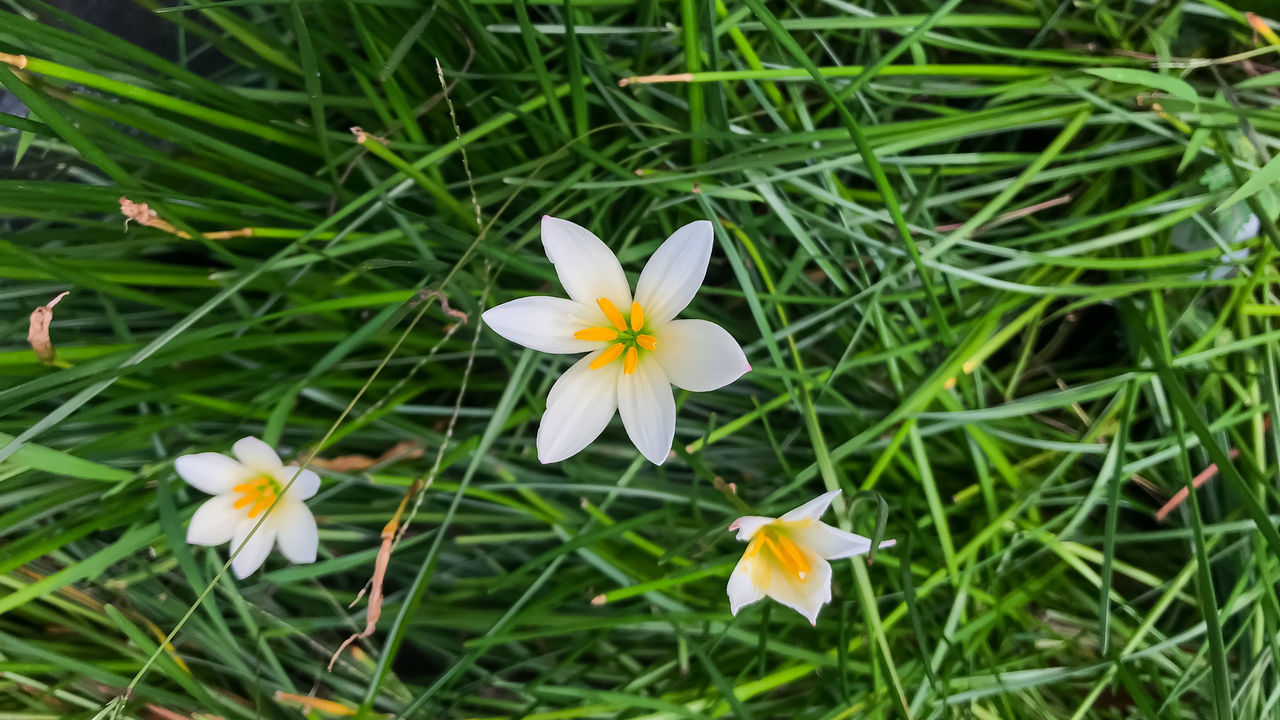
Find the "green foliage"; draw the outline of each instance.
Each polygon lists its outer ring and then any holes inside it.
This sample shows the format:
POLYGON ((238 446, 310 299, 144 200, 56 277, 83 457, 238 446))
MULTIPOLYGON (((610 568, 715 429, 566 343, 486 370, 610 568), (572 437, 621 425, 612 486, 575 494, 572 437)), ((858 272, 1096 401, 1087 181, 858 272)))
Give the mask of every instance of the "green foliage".
POLYGON ((1276 293, 1277 49, 1257 38, 1241 3, 1020 0, 831 2, 552 0, 201 0, 140 11, 161 27, 144 48, 35 0, 8 0, 0 46, 23 71, 0 65, 0 82, 30 113, 0 118, 0 338, 0 718, 295 718, 309 693, 328 701, 307 716, 506 718, 1275 718, 1280 688, 1277 497, 1280 301, 1276 293), (525 352, 484 329, 478 313, 512 297, 560 292, 537 239, 541 214, 574 219, 615 248, 632 278, 668 232, 696 218, 716 220, 717 244, 705 288, 686 314, 723 324, 744 346, 755 370, 716 393, 682 393, 674 456, 659 468, 640 459, 616 421, 591 448, 559 465, 539 465, 533 441, 548 390, 567 358, 525 352), (225 552, 186 545, 184 524, 201 498, 173 474, 178 454, 226 449, 243 435, 260 435, 295 459, 365 455, 379 462, 353 471, 321 467, 319 561, 290 567, 277 558, 244 582, 222 573, 225 552), (791 610, 762 603, 730 616, 723 583, 743 547, 724 529, 746 506, 769 515, 839 486, 854 503, 839 522, 867 535, 881 522, 897 547, 835 567, 835 597, 813 628, 791 610), (390 560, 379 627, 325 670, 332 651, 366 622, 361 590, 373 572, 382 531, 417 478, 430 486, 407 502, 407 529, 390 560), (59 361, 43 366, 26 344, 27 315, 65 289, 51 326, 59 361), (1220 471, 1161 522, 1154 511, 1213 462, 1220 471), (122 223, 119 197, 146 204, 171 228, 122 223))

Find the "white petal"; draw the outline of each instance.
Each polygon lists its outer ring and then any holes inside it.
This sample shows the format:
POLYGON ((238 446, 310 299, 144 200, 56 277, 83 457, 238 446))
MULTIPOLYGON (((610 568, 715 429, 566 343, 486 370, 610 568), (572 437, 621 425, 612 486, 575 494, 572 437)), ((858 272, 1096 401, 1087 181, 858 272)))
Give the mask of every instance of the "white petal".
MULTIPOLYGON (((871 547, 870 539, 856 534, 847 532, 819 521, 814 521, 810 525, 789 530, 789 535, 795 542, 808 548, 818 555, 831 560, 853 557, 867 553, 871 547)), ((892 545, 894 540, 881 542, 881 547, 892 545)))
POLYGON ((542 418, 537 435, 538 456, 541 463, 557 462, 578 453, 597 437, 607 425, 617 409, 617 385, 623 362, 617 361, 596 370, 589 369, 589 364, 598 356, 599 352, 588 355, 577 362, 556 382, 548 396, 548 407, 542 418))
POLYGON ((185 541, 191 544, 210 546, 220 545, 230 541, 239 522, 245 515, 244 511, 233 508, 236 496, 228 494, 214 496, 202 504, 192 516, 185 541))
POLYGON ((233 452, 243 465, 259 473, 270 474, 282 466, 280 458, 272 447, 260 439, 253 437, 246 437, 233 444, 233 452))
POLYGON ((795 522, 807 520, 817 520, 823 515, 836 496, 842 492, 838 489, 823 494, 781 516, 779 520, 785 522, 795 522))
POLYGON ((755 516, 742 516, 731 523, 728 527, 729 531, 737 531, 736 539, 740 541, 750 541, 759 530, 770 523, 774 522, 774 518, 755 516))
POLYGON ((287 491, 287 497, 299 500, 308 499, 315 495, 320 486, 320 478, 317 473, 309 469, 303 469, 299 475, 299 465, 289 465, 276 469, 271 476, 283 487, 287 486, 296 474, 297 478, 287 491))
POLYGON ((767 576, 768 569, 764 568, 756 568, 757 564, 764 561, 759 554, 752 558, 748 558, 744 555, 734 569, 727 584, 727 591, 730 602, 732 615, 736 615, 741 608, 758 601, 765 596, 765 588, 759 586, 752 580, 753 576, 767 576))
POLYGON ((252 477, 255 473, 229 457, 218 453, 207 452, 177 457, 175 461, 175 470, 188 484, 207 494, 216 495, 228 492, 236 485, 252 477))
POLYGON ((575 339, 573 333, 588 327, 602 324, 599 317, 602 313, 594 303, 589 308, 573 300, 540 296, 532 296, 511 301, 487 310, 482 316, 485 323, 495 332, 510 341, 541 352, 561 354, 588 352, 599 348, 602 343, 575 339))
POLYGON ((318 534, 315 519, 311 512, 303 502, 286 499, 277 506, 273 514, 280 515, 275 520, 277 531, 277 543, 282 554, 292 562, 302 564, 315 562, 318 545, 318 534))
POLYGON ((541 228, 542 240, 547 257, 554 265, 562 285, 571 298, 588 307, 597 307, 597 298, 606 297, 625 314, 632 303, 630 288, 622 268, 613 252, 597 237, 587 229, 569 221, 544 215, 541 228))
POLYGON ((823 605, 831 601, 831 581, 832 573, 830 565, 827 561, 812 553, 806 553, 806 558, 810 564, 810 571, 803 580, 796 578, 776 563, 771 564, 771 575, 766 591, 768 596, 780 603, 795 610, 805 617, 812 625, 816 625, 816 619, 823 605))
POLYGON ((701 219, 677 229, 650 257, 637 282, 635 299, 642 307, 647 320, 656 325, 664 324, 675 317, 688 305, 702 285, 712 250, 714 233, 712 223, 701 219))
POLYGON ((714 390, 731 383, 751 369, 741 348, 728 332, 714 323, 696 319, 683 319, 673 321, 654 330, 658 349, 652 353, 662 366, 670 382, 674 385, 686 390, 699 392, 714 390))
POLYGON ((621 374, 618 379, 617 394, 619 411, 628 436, 644 456, 655 465, 662 465, 670 453, 675 431, 675 403, 670 384, 660 366, 649 357, 639 362, 633 375, 621 374))
POLYGON ((240 549, 232 561, 232 569, 237 578, 244 578, 256 571, 266 559, 275 541, 277 520, 274 511, 250 537, 249 534, 262 516, 252 518, 244 517, 238 524, 231 540, 230 550, 233 554, 240 549))

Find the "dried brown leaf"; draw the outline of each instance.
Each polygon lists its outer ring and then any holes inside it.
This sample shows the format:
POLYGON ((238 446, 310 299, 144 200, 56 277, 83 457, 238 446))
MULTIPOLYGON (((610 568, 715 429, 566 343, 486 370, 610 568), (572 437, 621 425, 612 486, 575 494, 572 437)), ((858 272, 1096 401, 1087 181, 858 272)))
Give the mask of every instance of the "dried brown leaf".
MULTIPOLYGON (((154 228, 181 238, 191 238, 190 234, 180 230, 170 223, 160 218, 157 212, 149 207, 147 203, 136 203, 123 196, 119 198, 120 212, 126 216, 126 224, 131 220, 145 226, 154 228)), ((252 228, 246 227, 237 230, 221 231, 202 233, 206 239, 225 239, 235 237, 251 237, 253 233, 252 228)))
POLYGON ((30 316, 28 339, 37 358, 46 365, 52 365, 56 360, 56 351, 51 341, 49 332, 53 314, 53 307, 70 292, 65 290, 46 305, 36 308, 30 316))
POLYGON ((340 472, 356 472, 366 470, 372 467, 386 464, 393 461, 407 459, 417 459, 423 456, 425 450, 415 442, 406 440, 398 443, 376 458, 360 454, 345 455, 327 459, 318 457, 313 459, 310 464, 315 467, 340 472))
MULTIPOLYGON (((381 542, 375 561, 375 568, 371 579, 365 628, 347 637, 332 655, 328 665, 330 672, 341 653, 356 640, 367 638, 374 632, 381 615, 383 598, 383 585, 397 532, 400 526, 401 519, 410 499, 426 487, 421 479, 415 479, 404 495, 394 516, 384 527, 381 533, 381 542)), ((351 605, 361 600, 359 594, 351 605)))

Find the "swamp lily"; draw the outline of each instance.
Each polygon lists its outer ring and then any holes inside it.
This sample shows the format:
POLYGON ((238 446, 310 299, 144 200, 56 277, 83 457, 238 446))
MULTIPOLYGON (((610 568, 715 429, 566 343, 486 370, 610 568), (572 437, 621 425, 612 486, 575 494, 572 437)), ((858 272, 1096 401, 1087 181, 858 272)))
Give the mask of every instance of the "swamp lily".
POLYGON ((675 428, 675 404, 671 385, 690 391, 712 391, 732 382, 751 369, 740 346, 722 327, 701 319, 674 319, 690 303, 704 279, 714 240, 710 221, 695 221, 676 230, 651 256, 638 279, 634 296, 615 254, 590 231, 567 220, 544 216, 541 229, 543 247, 570 299, 537 296, 515 299, 484 312, 484 322, 505 339, 538 351, 560 354, 588 353, 568 369, 551 388, 537 436, 538 459, 544 463, 558 462, 580 452, 602 432, 617 410, 628 435, 639 451, 652 463, 661 465, 669 455, 675 428))
MULTIPOLYGON (((727 587, 732 613, 767 596, 797 611, 814 625, 821 607, 831 600, 832 569, 828 561, 862 555, 871 549, 870 539, 825 524, 819 519, 840 491, 834 489, 776 518, 753 516, 740 517, 728 526, 728 530, 737 532, 737 539, 748 543, 746 550, 730 576, 727 587)), ((892 546, 897 541, 887 540, 880 543, 881 548, 892 546)))
POLYGON ((188 528, 187 543, 214 547, 230 541, 233 554, 240 547, 232 562, 232 569, 238 578, 247 577, 261 566, 275 543, 286 558, 295 563, 315 562, 318 544, 317 525, 304 501, 317 493, 320 477, 311 470, 301 470, 295 465, 284 465, 272 447, 258 438, 245 437, 233 445, 234 459, 220 453, 208 452, 181 456, 175 460, 175 470, 190 486, 213 496, 197 509, 188 528), (250 537, 264 512, 268 516, 250 537))

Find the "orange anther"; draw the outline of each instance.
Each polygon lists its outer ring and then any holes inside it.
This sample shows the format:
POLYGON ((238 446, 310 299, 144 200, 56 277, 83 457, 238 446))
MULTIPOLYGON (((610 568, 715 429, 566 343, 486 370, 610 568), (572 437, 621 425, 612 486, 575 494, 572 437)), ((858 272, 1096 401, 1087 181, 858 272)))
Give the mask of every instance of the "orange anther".
POLYGON ((642 334, 636 336, 636 343, 641 347, 647 350, 652 351, 656 350, 656 339, 653 335, 642 334))
POLYGON ((623 316, 619 309, 607 298, 602 297, 597 299, 597 304, 617 330, 622 332, 627 330, 627 325, 623 316))
POLYGON ((619 342, 610 347, 589 364, 589 369, 597 369, 606 365, 616 359, 623 353, 625 346, 619 342))
POLYGON ((639 332, 644 326, 644 314, 641 305, 637 302, 632 302, 630 310, 630 327, 635 332, 639 332))
POLYGON ((602 327, 592 327, 580 330, 574 333, 574 338, 587 341, 598 341, 605 342, 615 340, 618 335, 617 331, 610 328, 602 327))
POLYGON ((634 373, 638 364, 638 352, 634 346, 627 348, 624 363, 624 372, 629 375, 634 373))

